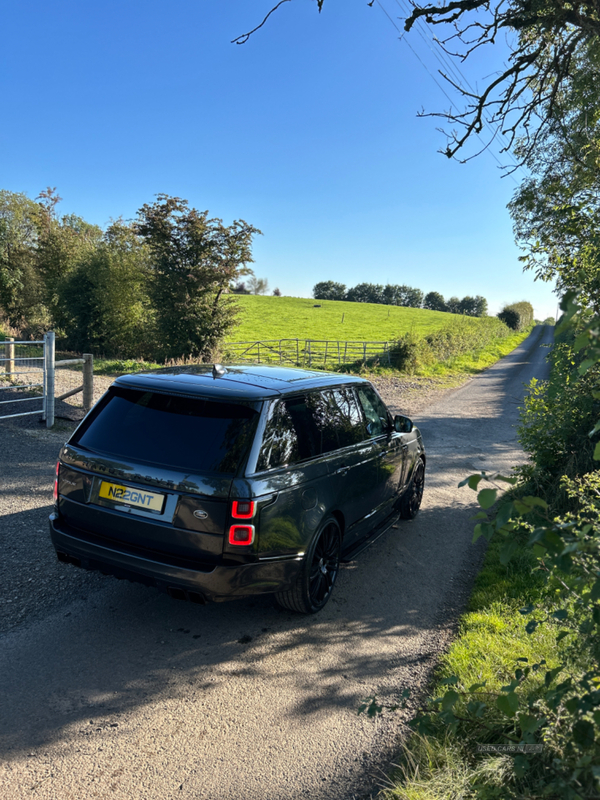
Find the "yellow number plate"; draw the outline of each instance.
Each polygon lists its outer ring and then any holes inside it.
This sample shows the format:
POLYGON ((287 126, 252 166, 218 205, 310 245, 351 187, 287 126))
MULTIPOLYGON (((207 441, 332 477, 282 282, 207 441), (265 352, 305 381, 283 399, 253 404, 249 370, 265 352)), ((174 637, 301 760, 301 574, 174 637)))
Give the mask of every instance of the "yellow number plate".
POLYGON ((121 485, 109 483, 103 481, 100 488, 99 497, 111 500, 131 506, 161 512, 164 500, 164 495, 135 489, 121 485))

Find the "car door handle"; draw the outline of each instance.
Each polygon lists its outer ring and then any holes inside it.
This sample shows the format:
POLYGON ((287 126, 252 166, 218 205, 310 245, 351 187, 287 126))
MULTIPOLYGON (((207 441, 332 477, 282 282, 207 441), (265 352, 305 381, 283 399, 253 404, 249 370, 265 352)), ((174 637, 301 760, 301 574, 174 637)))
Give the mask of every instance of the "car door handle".
POLYGON ((336 470, 334 474, 343 476, 347 474, 349 471, 350 467, 345 465, 343 465, 343 466, 336 470))

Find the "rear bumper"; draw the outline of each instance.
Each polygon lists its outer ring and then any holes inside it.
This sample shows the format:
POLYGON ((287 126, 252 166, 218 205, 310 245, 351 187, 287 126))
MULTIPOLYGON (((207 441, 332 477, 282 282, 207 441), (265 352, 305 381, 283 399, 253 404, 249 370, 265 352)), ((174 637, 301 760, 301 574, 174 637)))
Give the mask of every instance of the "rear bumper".
POLYGON ((66 524, 57 513, 51 513, 49 520, 51 538, 59 559, 89 570, 98 570, 104 573, 146 584, 198 602, 215 601, 250 595, 269 593, 290 588, 297 576, 302 561, 300 557, 286 558, 228 566, 218 566, 195 569, 121 551, 117 548, 91 540, 66 524))

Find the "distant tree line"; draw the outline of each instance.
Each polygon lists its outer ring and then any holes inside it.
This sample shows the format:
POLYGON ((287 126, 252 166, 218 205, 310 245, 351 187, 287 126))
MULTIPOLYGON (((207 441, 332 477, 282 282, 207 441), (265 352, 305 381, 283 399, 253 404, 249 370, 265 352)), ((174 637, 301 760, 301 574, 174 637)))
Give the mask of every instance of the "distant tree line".
POLYGON ((488 308, 486 299, 479 295, 474 297, 468 296, 461 299, 452 296, 447 302, 439 292, 430 292, 426 295, 419 289, 404 285, 383 285, 368 283, 361 283, 348 290, 344 284, 331 281, 324 281, 316 284, 313 288, 313 295, 315 299, 370 303, 429 309, 477 317, 482 317, 487 315, 488 308))
POLYGON ((190 356, 206 357, 236 323, 237 305, 229 293, 230 287, 251 271, 253 237, 261 231, 240 219, 228 225, 178 198, 160 194, 153 203, 142 205, 134 221, 115 220, 104 230, 72 214, 60 216, 56 208, 60 199, 54 189, 47 189, 34 201, 23 194, 0 190, 0 311, 6 322, 25 337, 36 338, 47 330, 54 329, 61 348, 119 357, 140 357, 160 360, 190 356))

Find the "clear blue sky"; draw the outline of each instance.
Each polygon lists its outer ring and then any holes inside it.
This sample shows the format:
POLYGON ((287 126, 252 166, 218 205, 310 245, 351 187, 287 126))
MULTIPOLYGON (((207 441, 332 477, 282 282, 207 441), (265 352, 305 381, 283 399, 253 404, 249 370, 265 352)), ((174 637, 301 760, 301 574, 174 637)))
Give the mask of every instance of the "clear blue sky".
MULTIPOLYGON (((3 119, 0 128, 0 187, 34 196, 47 185, 59 188, 62 213, 72 212, 103 226, 113 217, 134 218, 138 208, 161 192, 183 197, 228 223, 240 217, 264 231, 254 248, 256 274, 287 295, 309 297, 316 281, 403 283, 446 295, 485 295, 494 314, 506 301, 531 300, 538 318, 554 315, 557 301, 549 286, 522 272, 506 206, 516 186, 514 179, 501 179, 496 161, 486 153, 463 167, 436 152, 446 143, 433 118, 417 118, 418 110, 445 110, 450 104, 377 4, 369 8, 366 0, 327 0, 320 16, 314 0, 297 0, 284 4, 244 47, 229 41, 258 23, 273 4, 270 0, 106 0, 94 3, 77 0, 0 0, 0 91, 3 119)), ((478 62, 464 67, 470 80, 482 80, 502 64, 501 44, 478 62)), ((417 33, 408 40, 433 74, 440 65, 417 33)), ((394 20, 402 15, 401 0, 379 0, 394 20)))

